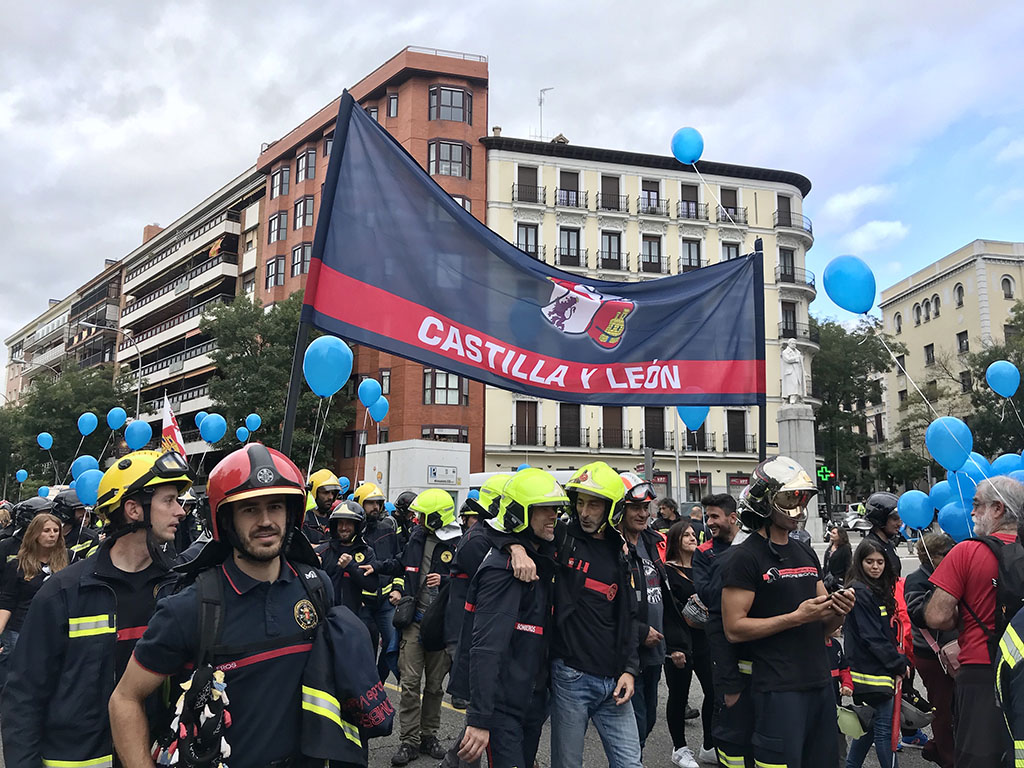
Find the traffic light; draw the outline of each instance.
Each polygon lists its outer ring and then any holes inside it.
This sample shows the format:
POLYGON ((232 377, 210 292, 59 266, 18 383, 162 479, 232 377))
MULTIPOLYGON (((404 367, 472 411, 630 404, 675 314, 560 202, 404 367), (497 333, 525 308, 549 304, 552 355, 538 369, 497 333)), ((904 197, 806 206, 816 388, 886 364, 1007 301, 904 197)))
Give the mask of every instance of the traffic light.
POLYGON ((838 484, 837 483, 834 487, 834 488, 836 491, 840 491, 841 490, 841 486, 838 484))

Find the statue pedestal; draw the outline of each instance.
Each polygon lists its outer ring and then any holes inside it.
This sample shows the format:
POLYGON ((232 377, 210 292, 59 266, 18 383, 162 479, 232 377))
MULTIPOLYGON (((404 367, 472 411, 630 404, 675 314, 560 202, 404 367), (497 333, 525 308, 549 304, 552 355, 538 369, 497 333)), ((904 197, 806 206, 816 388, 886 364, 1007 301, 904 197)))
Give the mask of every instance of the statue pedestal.
MULTIPOLYGON (((815 440, 816 423, 812 407, 803 403, 785 403, 778 408, 777 414, 779 454, 790 457, 802 466, 812 478, 816 479, 815 440)), ((806 528, 811 535, 814 542, 821 542, 824 530, 823 522, 819 516, 817 498, 813 498, 808 506, 806 528)))

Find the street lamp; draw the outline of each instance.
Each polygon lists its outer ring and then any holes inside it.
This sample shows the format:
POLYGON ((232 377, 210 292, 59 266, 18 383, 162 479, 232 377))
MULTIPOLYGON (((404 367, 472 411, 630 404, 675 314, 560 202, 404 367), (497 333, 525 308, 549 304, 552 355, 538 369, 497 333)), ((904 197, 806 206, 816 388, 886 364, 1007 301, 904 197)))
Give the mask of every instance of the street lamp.
POLYGON ((137 355, 138 363, 136 374, 136 420, 140 419, 141 407, 141 382, 142 354, 132 334, 128 331, 119 328, 92 323, 84 321, 79 321, 78 325, 90 328, 102 330, 111 330, 124 336, 131 344, 135 349, 137 355))
POLYGON ((43 367, 53 372, 55 376, 59 376, 60 372, 50 365, 42 363, 31 362, 18 358, 11 358, 10 362, 16 364, 25 365, 33 367, 43 367))

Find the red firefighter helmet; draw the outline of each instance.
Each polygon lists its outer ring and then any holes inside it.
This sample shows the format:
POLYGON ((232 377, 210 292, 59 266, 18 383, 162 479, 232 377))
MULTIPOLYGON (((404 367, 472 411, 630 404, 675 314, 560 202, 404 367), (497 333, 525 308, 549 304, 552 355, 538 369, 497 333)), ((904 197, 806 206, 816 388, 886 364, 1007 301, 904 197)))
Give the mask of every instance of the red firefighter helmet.
POLYGON ((281 495, 285 497, 288 509, 288 528, 301 528, 306 500, 305 480, 302 473, 288 457, 276 450, 257 442, 248 444, 244 447, 229 454, 214 467, 209 476, 207 486, 209 525, 214 541, 227 541, 235 546, 234 527, 230 514, 232 502, 263 496, 281 495))

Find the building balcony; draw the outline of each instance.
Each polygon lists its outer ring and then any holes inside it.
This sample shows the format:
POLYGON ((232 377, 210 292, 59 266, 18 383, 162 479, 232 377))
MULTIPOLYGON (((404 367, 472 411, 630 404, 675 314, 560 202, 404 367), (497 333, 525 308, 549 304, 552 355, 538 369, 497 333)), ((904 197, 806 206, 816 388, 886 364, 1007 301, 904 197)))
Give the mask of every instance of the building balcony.
POLYGON ((534 426, 534 427, 518 425, 514 425, 510 427, 510 445, 517 446, 535 446, 544 447, 546 439, 546 426, 534 426))
POLYGON ((610 251, 599 251, 597 269, 605 271, 628 272, 630 255, 628 252, 610 251))
POLYGON ((540 205, 546 205, 546 187, 517 184, 513 184, 512 196, 513 202, 524 203, 530 203, 540 205))
POLYGON ((590 445, 590 429, 586 427, 568 429, 557 426, 555 428, 555 446, 559 447, 584 448, 589 449, 590 445))
POLYGON ((688 201, 679 201, 677 204, 677 212, 678 218, 683 219, 701 222, 708 222, 709 217, 708 210, 708 204, 688 201))
MULTIPOLYGON (((212 406, 213 402, 209 395, 209 384, 203 384, 167 396, 172 408, 176 413, 186 411, 201 410, 212 406)), ((146 412, 153 414, 159 414, 163 406, 163 395, 158 398, 144 401, 143 406, 146 412)))
POLYGON ((622 195, 611 195, 600 193, 597 196, 596 207, 599 212, 612 212, 624 214, 629 214, 628 196, 622 195))
POLYGON ((793 291, 803 294, 810 293, 809 302, 816 294, 815 273, 805 269, 786 265, 780 265, 775 268, 775 282, 784 291, 793 291))
POLYGON ((224 277, 238 277, 238 256, 230 254, 223 254, 200 264, 175 281, 167 284, 161 288, 126 305, 121 312, 122 325, 129 325, 140 317, 143 312, 153 312, 171 304, 183 296, 224 277))
POLYGON ((719 226, 746 226, 748 223, 746 207, 732 207, 718 205, 716 215, 719 226))
POLYGON ((69 328, 66 318, 63 323, 55 323, 51 326, 38 329, 25 340, 23 344, 23 353, 27 353, 31 350, 51 345, 57 340, 62 338, 66 340, 69 328))
POLYGON ((773 224, 775 229, 782 229, 792 231, 803 239, 807 248, 811 247, 814 240, 812 223, 809 218, 801 214, 788 211, 784 211, 776 210, 773 215, 773 224))
POLYGON ((598 428, 598 448, 606 449, 633 450, 633 444, 632 429, 598 428))
POLYGON ((27 362, 33 366, 53 365, 57 362, 63 359, 66 353, 66 348, 64 344, 58 344, 32 356, 27 362))
POLYGON ((725 438, 724 451, 728 453, 756 454, 758 451, 757 436, 753 434, 733 433, 726 433, 725 438))
POLYGON ((579 209, 588 209, 588 192, 575 190, 561 189, 556 188, 555 193, 555 206, 560 207, 579 209))
POLYGON ((546 246, 542 245, 521 243, 517 243, 516 247, 531 257, 539 261, 545 261, 546 250, 546 246))
POLYGON ((191 230, 179 230, 175 235, 175 242, 126 274, 124 281, 124 291, 128 293, 158 273, 169 258, 196 251, 209 244, 226 234, 241 235, 240 213, 233 211, 224 211, 191 230))
POLYGON ((660 431, 640 430, 640 448, 651 448, 655 450, 674 450, 674 432, 666 431, 660 431))
POLYGON ((642 195, 637 197, 637 206, 638 214, 642 216, 665 217, 669 217, 669 204, 668 200, 660 199, 655 197, 642 195))
POLYGON ((820 341, 820 333, 818 327, 808 324, 781 322, 778 327, 778 333, 779 339, 794 339, 798 342, 813 344, 818 345, 820 341))
MULTIPOLYGON (((202 314, 220 303, 228 303, 235 298, 231 295, 218 295, 134 336, 135 341, 142 353, 159 347, 180 336, 184 336, 191 331, 198 330, 202 314)), ((135 354, 130 341, 124 340, 118 346, 118 359, 123 362, 123 358, 135 354)))
POLYGON ((684 273, 691 272, 709 265, 707 259, 696 259, 681 256, 678 260, 678 273, 684 273))
POLYGON ((716 433, 710 433, 706 432, 702 434, 688 430, 686 430, 683 438, 684 446, 684 450, 691 451, 714 452, 716 449, 716 433))
POLYGON ((588 250, 584 249, 560 247, 555 247, 555 265, 562 268, 579 268, 584 269, 588 268, 588 250))
POLYGON ((77 358, 77 364, 80 369, 89 369, 101 365, 114 363, 114 356, 112 350, 102 350, 77 358))
POLYGON ((668 274, 668 264, 669 258, 660 256, 649 256, 641 255, 640 260, 640 274, 663 275, 668 274))
MULTIPOLYGON (((142 377, 150 384, 154 383, 152 379, 159 380, 167 376, 187 374, 213 364, 210 354, 217 349, 217 340, 211 340, 197 346, 163 358, 142 367, 142 377)), ((134 382, 135 372, 128 373, 128 379, 134 382)))

